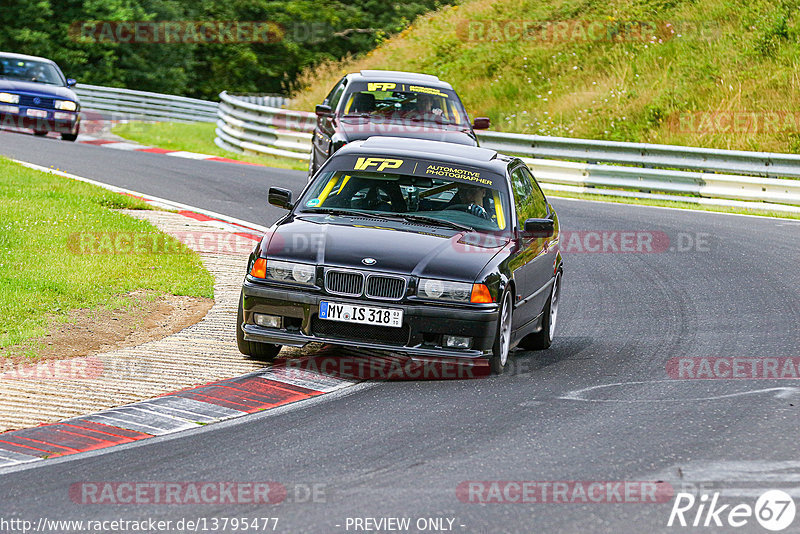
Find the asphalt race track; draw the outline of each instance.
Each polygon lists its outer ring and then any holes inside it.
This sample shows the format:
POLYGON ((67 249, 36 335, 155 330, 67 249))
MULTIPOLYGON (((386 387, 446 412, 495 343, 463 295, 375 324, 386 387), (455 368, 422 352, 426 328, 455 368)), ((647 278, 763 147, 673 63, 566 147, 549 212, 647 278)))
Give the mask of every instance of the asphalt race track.
MULTIPOLYGON (((452 532, 667 532, 712 529, 667 527, 673 502, 474 503, 456 488, 468 481, 565 481, 662 481, 676 492, 701 487, 727 491, 728 502, 753 504, 763 490, 794 488, 800 474, 800 384, 795 380, 741 378, 717 380, 675 379, 676 358, 800 358, 800 221, 792 221, 554 199, 563 227, 579 239, 565 253, 565 273, 557 337, 550 351, 517 353, 513 372, 501 377, 471 380, 373 382, 295 409, 281 409, 191 431, 99 452, 46 461, 0 474, 0 517, 66 519, 279 518, 275 532, 305 533, 356 532, 354 518, 410 518, 412 527, 419 518, 452 518, 452 532), (89 482, 278 481, 288 489, 287 500, 277 505, 145 505, 76 504, 68 494, 72 483, 89 482), (579 252, 584 245, 615 240, 614 232, 638 232, 657 237, 663 252, 579 252), (306 498, 306 487, 316 486, 317 498, 306 498)), ((267 225, 281 213, 265 202, 268 185, 302 189, 306 173, 121 151, 3 132, 0 136, 0 154, 267 225)), ((739 532, 764 532, 753 517, 739 532)))

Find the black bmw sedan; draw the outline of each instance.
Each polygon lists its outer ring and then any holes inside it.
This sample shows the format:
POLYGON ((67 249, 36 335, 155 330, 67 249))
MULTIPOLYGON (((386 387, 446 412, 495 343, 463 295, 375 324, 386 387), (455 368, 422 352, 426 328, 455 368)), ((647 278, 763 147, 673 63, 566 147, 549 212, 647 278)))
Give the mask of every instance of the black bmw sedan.
POLYGON ((375 137, 346 145, 324 164, 295 202, 290 191, 274 187, 269 190, 269 203, 290 210, 268 230, 250 257, 239 304, 236 333, 239 350, 250 357, 273 360, 282 345, 299 346, 316 342, 393 351, 423 357, 488 358, 492 372, 501 374, 508 364, 510 348, 548 349, 555 331, 562 273, 558 218, 523 161, 479 147, 402 138, 375 137))

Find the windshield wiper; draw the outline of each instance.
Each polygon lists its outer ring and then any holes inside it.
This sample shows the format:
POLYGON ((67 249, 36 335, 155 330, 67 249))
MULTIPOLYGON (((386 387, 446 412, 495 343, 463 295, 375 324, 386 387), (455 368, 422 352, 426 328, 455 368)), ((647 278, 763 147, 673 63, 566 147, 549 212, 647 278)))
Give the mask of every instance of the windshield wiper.
POLYGON ((339 208, 323 207, 307 209, 297 214, 301 215, 311 213, 322 213, 332 215, 355 216, 378 219, 398 221, 421 222, 443 227, 472 232, 476 230, 473 227, 463 224, 437 218, 420 215, 404 213, 381 213, 339 208))
POLYGON ((403 213, 397 215, 408 221, 412 221, 423 222, 455 229, 463 231, 467 231, 472 232, 476 230, 473 227, 463 224, 427 216, 412 214, 403 213))
POLYGON ((430 118, 416 117, 412 117, 408 119, 412 122, 422 122, 428 124, 447 125, 454 124, 450 120, 442 118, 430 118))
POLYGON ((395 215, 386 214, 357 210, 326 207, 322 207, 307 209, 298 214, 313 213, 321 213, 333 215, 354 216, 398 221, 402 219, 395 215))

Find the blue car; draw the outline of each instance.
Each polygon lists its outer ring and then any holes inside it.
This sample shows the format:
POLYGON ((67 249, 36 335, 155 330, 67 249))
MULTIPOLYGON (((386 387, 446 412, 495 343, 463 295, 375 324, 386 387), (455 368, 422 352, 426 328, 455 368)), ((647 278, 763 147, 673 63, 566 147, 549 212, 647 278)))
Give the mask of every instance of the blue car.
POLYGON ((43 136, 50 132, 60 133, 62 140, 75 141, 80 130, 80 102, 75 92, 71 89, 76 83, 74 79, 66 79, 57 64, 47 58, 0 52, 0 128, 20 128, 33 130, 35 135, 43 136))

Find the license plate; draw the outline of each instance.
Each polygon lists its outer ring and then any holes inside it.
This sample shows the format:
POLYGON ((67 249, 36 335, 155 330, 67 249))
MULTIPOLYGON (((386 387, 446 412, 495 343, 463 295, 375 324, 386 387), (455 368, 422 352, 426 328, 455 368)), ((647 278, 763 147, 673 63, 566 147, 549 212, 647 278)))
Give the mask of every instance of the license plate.
POLYGON ((41 110, 32 109, 28 109, 27 112, 27 116, 38 118, 47 118, 47 111, 41 110))
POLYGON ((325 301, 321 301, 318 315, 320 319, 324 319, 343 322, 366 324, 394 327, 402 327, 403 313, 402 309, 389 308, 355 305, 325 301))

